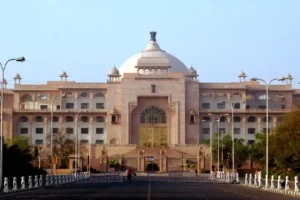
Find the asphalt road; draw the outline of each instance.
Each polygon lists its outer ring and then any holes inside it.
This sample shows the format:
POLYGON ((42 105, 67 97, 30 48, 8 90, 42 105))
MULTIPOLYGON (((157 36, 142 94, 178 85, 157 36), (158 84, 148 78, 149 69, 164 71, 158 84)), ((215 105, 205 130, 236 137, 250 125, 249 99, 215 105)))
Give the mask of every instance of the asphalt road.
POLYGON ((133 182, 105 183, 101 182, 100 178, 92 178, 79 183, 49 188, 45 188, 38 190, 5 196, 0 197, 1 200, 22 200, 26 199, 33 200, 56 200, 60 199, 67 200, 76 200, 80 199, 89 200, 101 199, 106 200, 114 199, 143 200, 187 200, 191 199, 204 200, 264 200, 270 199, 275 200, 290 200, 298 198, 285 195, 268 192, 252 188, 248 188, 240 185, 221 183, 208 180, 201 180, 198 182, 168 182, 166 177, 134 177, 133 182))

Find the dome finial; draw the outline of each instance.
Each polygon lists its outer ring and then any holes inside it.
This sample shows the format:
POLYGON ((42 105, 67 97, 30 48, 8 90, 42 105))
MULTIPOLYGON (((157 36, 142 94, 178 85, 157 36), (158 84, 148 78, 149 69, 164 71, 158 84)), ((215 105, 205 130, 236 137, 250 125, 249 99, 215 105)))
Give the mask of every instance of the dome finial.
POLYGON ((153 31, 151 32, 150 33, 151 38, 150 41, 152 41, 156 42, 156 36, 157 32, 153 31))

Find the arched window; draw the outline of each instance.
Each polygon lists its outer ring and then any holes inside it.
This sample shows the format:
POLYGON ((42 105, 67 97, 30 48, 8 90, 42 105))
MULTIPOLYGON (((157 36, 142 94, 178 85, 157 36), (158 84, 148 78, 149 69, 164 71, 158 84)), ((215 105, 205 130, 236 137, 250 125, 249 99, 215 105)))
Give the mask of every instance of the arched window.
POLYGON ((89 118, 86 116, 82 116, 81 118, 81 122, 85 123, 89 122, 89 118))
POLYGON ((71 116, 67 116, 65 119, 66 122, 74 122, 74 118, 71 116))
POLYGON ((44 121, 43 118, 44 117, 38 116, 35 118, 35 122, 43 122, 44 121))
MULTIPOLYGON (((268 117, 268 121, 269 123, 272 122, 272 118, 270 117, 268 117)), ((266 124, 267 119, 265 116, 263 119, 264 124, 265 122, 266 124)))
POLYGON ((233 120, 235 122, 241 122, 241 118, 237 116, 235 116, 233 120))
POLYGON ((210 117, 206 116, 202 118, 202 122, 209 122, 210 121, 210 117))
POLYGON ((20 122, 28 122, 29 121, 27 117, 25 116, 21 116, 19 119, 20 122))
POLYGON ((250 122, 256 122, 256 117, 250 116, 247 121, 250 122))
POLYGON ((166 123, 166 112, 161 109, 155 106, 151 106, 143 110, 142 111, 140 115, 140 123, 166 123))
POLYGON ((110 141, 110 144, 117 144, 117 139, 116 138, 112 138, 110 141))
POLYGON ((243 96, 239 93, 233 93, 232 96, 232 98, 241 98, 243 96))
POLYGON ((201 96, 204 97, 210 97, 211 96, 210 93, 205 92, 204 94, 203 92, 201 96))
POLYGON ((104 122, 104 118, 101 116, 97 116, 95 121, 98 123, 100 123, 104 122))
POLYGON ((70 98, 74 97, 74 95, 70 92, 69 92, 64 95, 65 97, 70 98))
POLYGON ((94 96, 95 98, 100 97, 104 97, 104 94, 100 92, 97 92, 94 96))
POLYGON ((222 116, 220 119, 220 122, 226 122, 226 117, 222 116))
POLYGON ((47 100, 48 99, 48 95, 44 94, 40 94, 39 96, 41 100, 47 100))
MULTIPOLYGON (((261 95, 259 96, 259 100, 266 100, 267 97, 266 94, 261 95)), ((270 99, 270 98, 269 97, 269 99, 270 99)))
POLYGON ((33 99, 31 95, 27 94, 26 94, 22 97, 22 101, 25 102, 29 102, 33 101, 33 99))
POLYGON ((82 98, 87 98, 88 97, 88 93, 84 92, 82 92, 82 94, 81 92, 79 96, 82 98))
MULTIPOLYGON (((53 122, 59 122, 59 118, 57 116, 53 116, 53 122)), ((50 123, 51 121, 51 116, 50 118, 50 123)))

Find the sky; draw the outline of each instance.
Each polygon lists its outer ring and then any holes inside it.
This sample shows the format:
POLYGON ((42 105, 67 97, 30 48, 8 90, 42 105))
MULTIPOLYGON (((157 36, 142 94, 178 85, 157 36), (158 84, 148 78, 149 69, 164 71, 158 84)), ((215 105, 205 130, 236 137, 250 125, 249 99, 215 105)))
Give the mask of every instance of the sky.
POLYGON ((22 77, 22 84, 43 84, 50 80, 60 80, 59 75, 65 70, 69 76, 69 80, 80 82, 106 82, 108 73, 113 66, 119 67, 127 59, 145 48, 150 39, 149 31, 157 31, 157 41, 161 48, 180 59, 188 67, 193 66, 198 72, 200 82, 236 82, 241 71, 245 72, 248 78, 257 77, 268 81, 274 78, 285 76, 289 73, 294 77, 293 87, 299 88, 300 74, 300 14, 299 10, 300 0, 153 0, 25 0, 0 0, 0 22, 1 26, 0 39, 0 61, 3 65, 8 59, 23 56, 27 58, 25 63, 10 62, 5 71, 5 77, 9 84, 13 88, 13 78, 18 72, 22 77))

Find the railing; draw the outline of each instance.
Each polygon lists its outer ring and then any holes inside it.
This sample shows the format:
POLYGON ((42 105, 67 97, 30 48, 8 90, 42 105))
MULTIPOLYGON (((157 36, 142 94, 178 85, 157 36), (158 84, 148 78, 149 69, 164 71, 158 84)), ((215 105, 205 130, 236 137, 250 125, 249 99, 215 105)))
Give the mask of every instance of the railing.
POLYGON ((90 177, 90 174, 87 172, 81 172, 76 174, 60 175, 35 175, 34 177, 30 176, 26 180, 24 176, 21 177, 20 184, 18 184, 18 182, 17 177, 13 177, 12 184, 13 185, 9 185, 9 181, 7 177, 4 178, 4 186, 3 193, 7 193, 24 191, 27 190, 36 189, 49 186, 55 186, 74 182, 86 179, 90 177))
MULTIPOLYGON (((234 109, 234 113, 238 113, 251 112, 266 112, 266 109, 234 109)), ((200 109, 200 112, 216 112, 220 113, 225 112, 230 112, 231 114, 231 110, 227 109, 200 109)), ((290 112, 291 110, 292 109, 287 109, 273 108, 269 108, 268 111, 271 112, 280 112, 278 113, 290 112)))
MULTIPOLYGON (((53 110, 54 113, 58 113, 73 112, 83 111, 92 112, 105 112, 103 113, 107 112, 107 109, 105 108, 101 109, 65 109, 53 110)), ((50 114, 51 110, 50 108, 46 109, 14 109, 14 112, 49 112, 50 114)))
POLYGON ((105 147, 137 147, 137 145, 135 144, 96 144, 96 146, 105 147))

